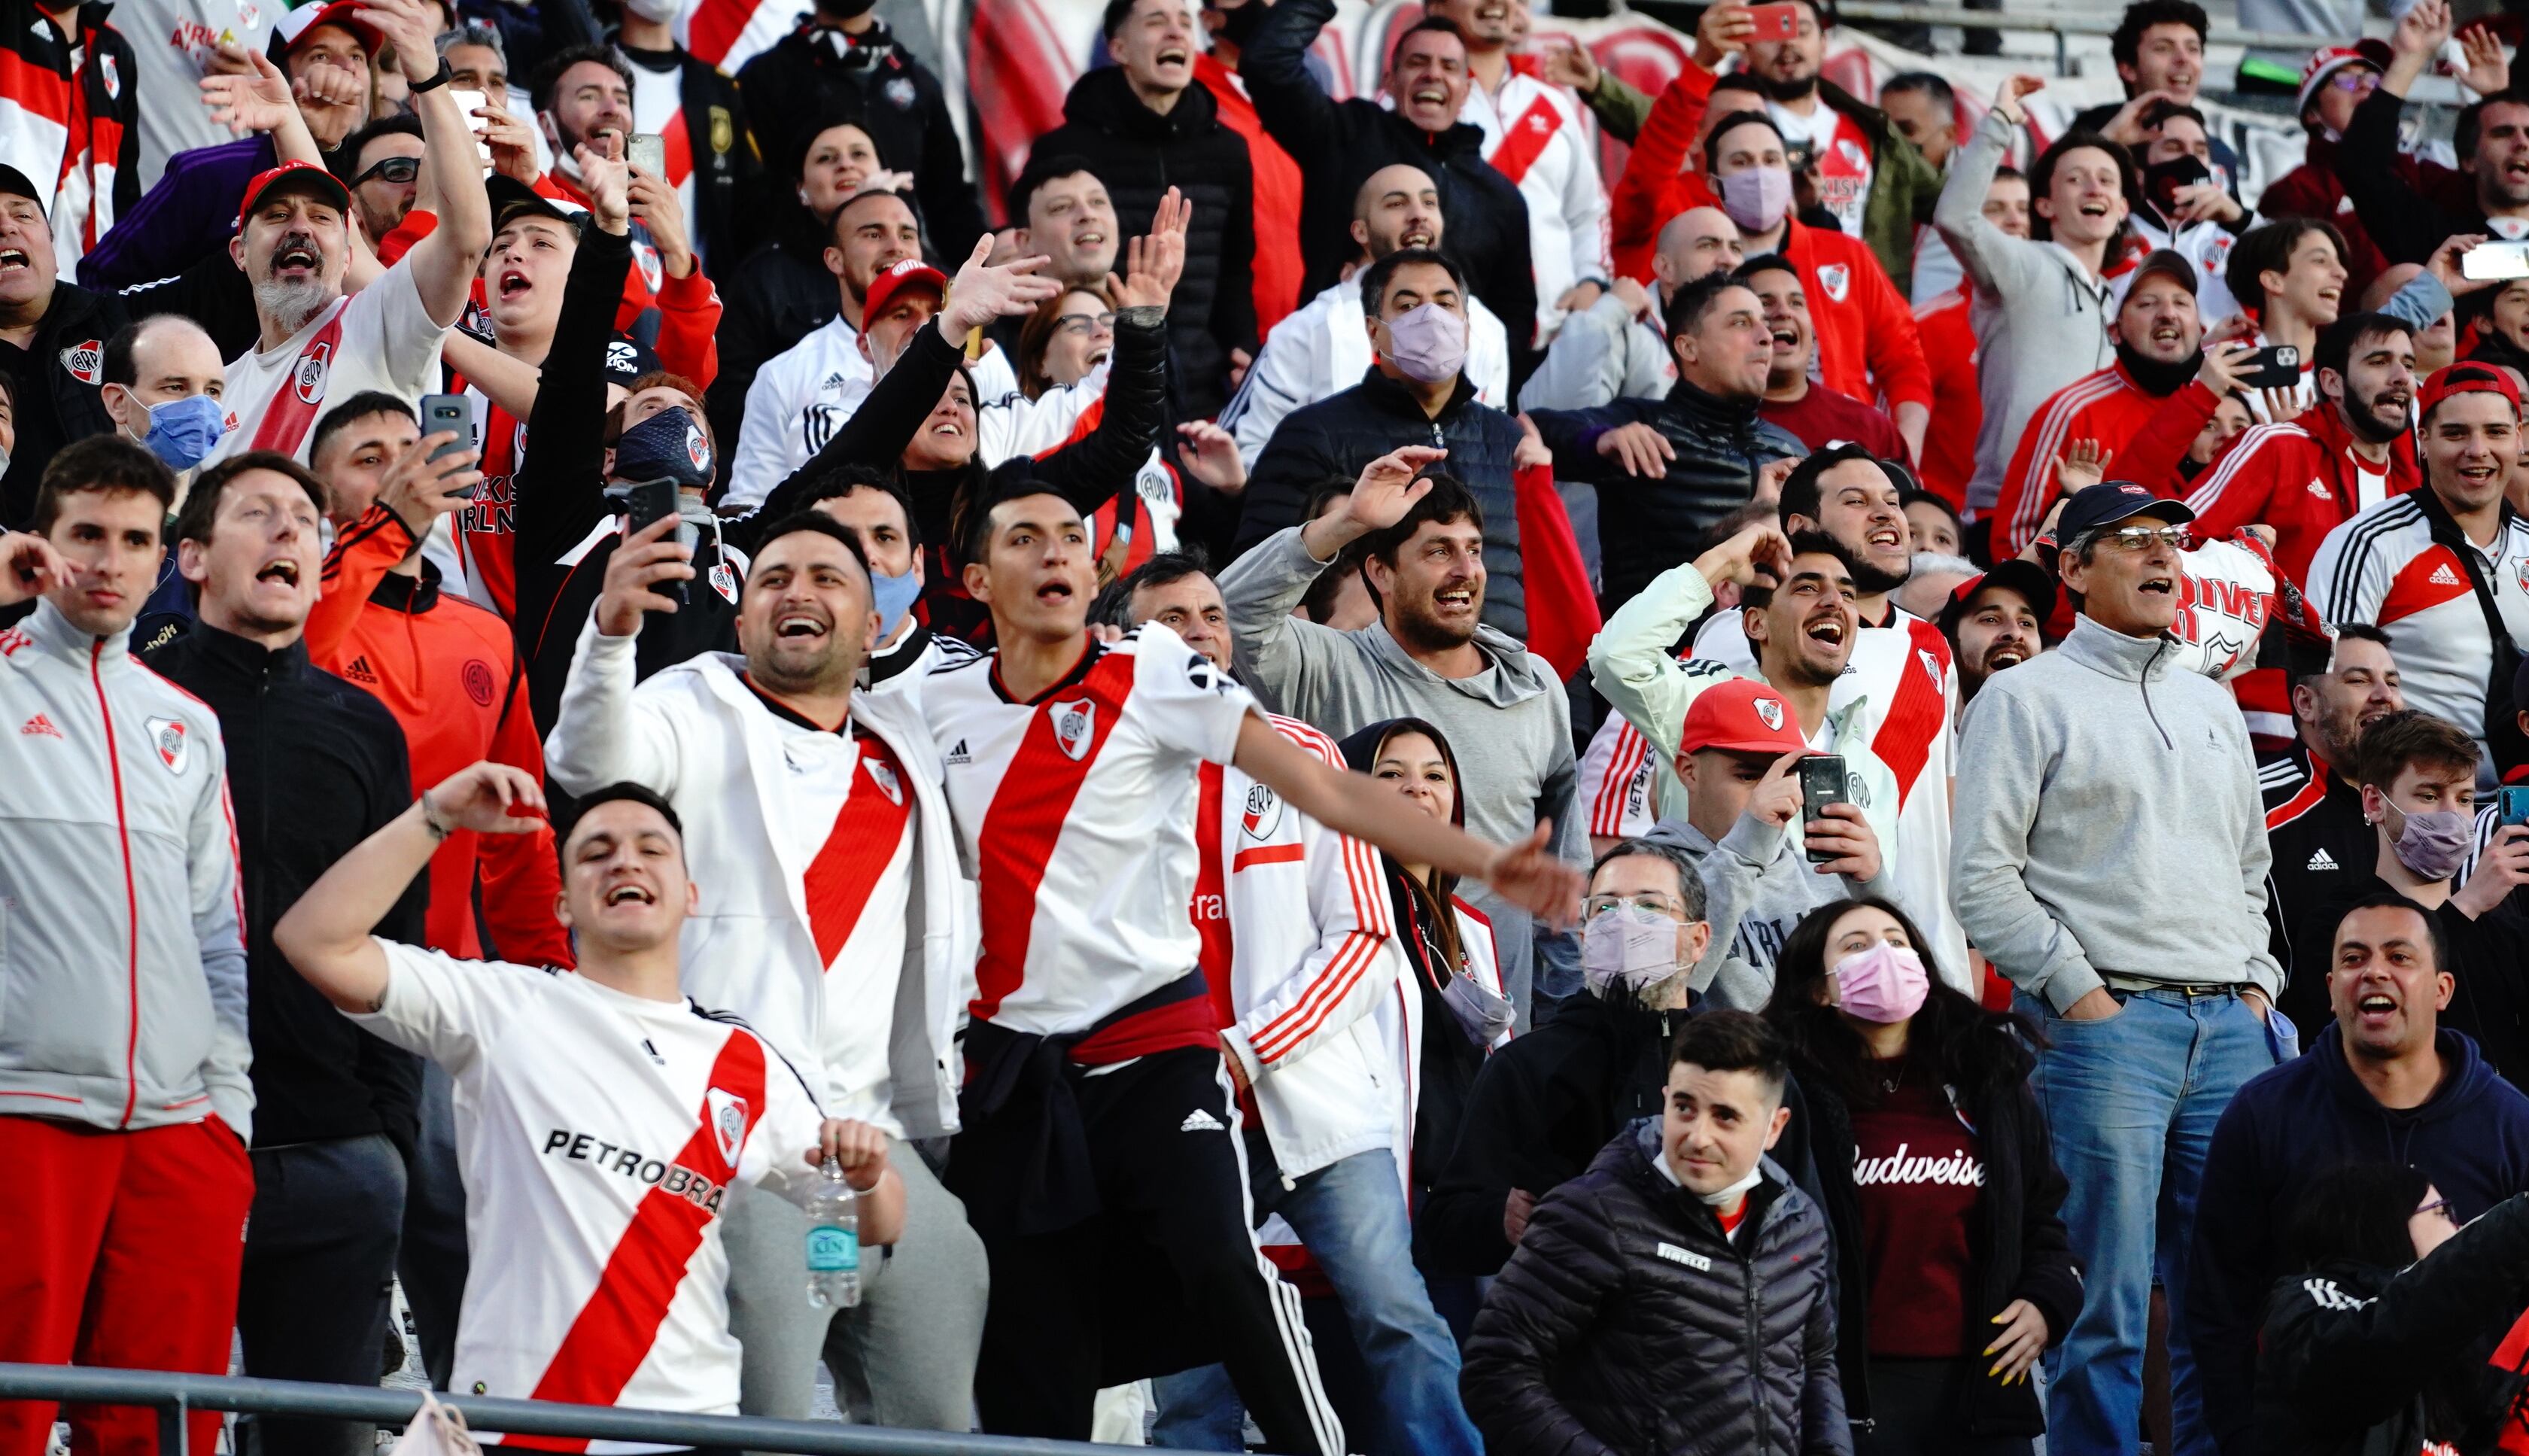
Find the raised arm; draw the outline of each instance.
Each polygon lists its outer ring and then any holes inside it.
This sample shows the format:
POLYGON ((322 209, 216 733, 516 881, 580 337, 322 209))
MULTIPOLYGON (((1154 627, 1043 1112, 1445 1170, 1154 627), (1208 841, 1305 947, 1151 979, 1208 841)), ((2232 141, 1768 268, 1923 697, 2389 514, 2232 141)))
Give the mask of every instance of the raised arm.
POLYGON ((2011 255, 2019 248, 2039 246, 2007 236, 1981 212, 1997 171, 2025 118, 2019 98, 2043 86, 2041 79, 2015 75, 1998 89, 1994 103, 1954 157, 1933 215, 1934 224, 1977 289, 1989 296, 2007 295, 2022 283, 2022 270, 2011 255))
POLYGON ((424 0, 360 0, 368 19, 392 42, 423 129, 424 166, 437 185, 439 226, 405 255, 428 317, 444 328, 454 325, 463 309, 479 264, 492 239, 490 208, 473 133, 449 84, 419 90, 444 65, 433 44, 436 16, 424 0))
POLYGON ((1306 54, 1319 31, 1335 16, 1335 0, 1285 0, 1267 5, 1264 0, 1246 0, 1230 10, 1232 34, 1242 31, 1239 70, 1264 130, 1306 172, 1334 163, 1342 130, 1338 106, 1306 69, 1306 54))
POLYGON ((1664 572, 1609 618, 1589 647, 1587 659, 1592 684, 1642 734, 1661 762, 1675 760, 1687 710, 1699 693, 1731 675, 1726 668, 1708 658, 1679 659, 1671 649, 1711 607, 1715 589, 1724 582, 1751 583, 1758 567, 1787 568, 1790 557, 1789 542, 1776 527, 1757 525, 1745 530, 1693 562, 1664 572))
MULTIPOLYGON (((528 425, 535 446, 519 463, 513 489, 514 554, 520 563, 552 564, 588 532, 609 510, 602 494, 603 422, 607 407, 604 358, 631 256, 623 164, 580 149, 579 160, 591 203, 591 226, 584 229, 566 282, 528 425)), ((518 621, 541 626, 542 615, 520 600, 518 621)), ((521 584, 536 573, 520 571, 521 584)))
POLYGON ((452 831, 461 828, 480 834, 525 834, 545 824, 542 790, 531 777, 511 767, 485 762, 469 766, 419 796, 410 807, 351 849, 311 886, 273 928, 274 944, 307 981, 343 1011, 367 1014, 381 1009, 389 977, 388 957, 372 934, 452 831))
POLYGON ((545 767, 553 782, 569 792, 584 793, 610 782, 636 782, 666 796, 678 788, 673 727, 635 696, 637 636, 648 612, 674 613, 677 604, 659 590, 666 582, 694 580, 689 550, 672 536, 677 522, 671 516, 623 539, 607 563, 601 592, 588 623, 582 628, 545 750, 545 767))
POLYGON ((2392 59, 2374 92, 2357 105, 2334 157, 2335 172, 2365 230, 2391 263, 2427 261, 2441 241, 2454 230, 2448 214, 2410 185, 2400 167, 2398 136, 2404 97, 2447 42, 2451 23, 2446 0, 2420 0, 2397 21, 2391 39, 2392 59))

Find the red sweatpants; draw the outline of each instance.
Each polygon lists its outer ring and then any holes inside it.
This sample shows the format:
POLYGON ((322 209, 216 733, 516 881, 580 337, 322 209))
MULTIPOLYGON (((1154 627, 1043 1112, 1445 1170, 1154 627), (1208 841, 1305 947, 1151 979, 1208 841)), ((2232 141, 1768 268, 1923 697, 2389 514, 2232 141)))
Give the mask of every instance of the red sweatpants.
MULTIPOLYGON (((219 1120, 124 1133, 43 1118, 0 1116, 0 1165, 12 1168, 17 1191, 0 1210, 0 1361, 227 1374, 245 1220, 252 1199, 252 1164, 240 1139, 219 1120)), ((73 1406, 73 1456, 155 1456, 157 1412, 142 1407, 73 1406)), ((57 1413, 53 1402, 0 1402, 0 1456, 43 1456, 57 1413)), ((189 1419, 189 1447, 205 1456, 215 1448, 221 1414, 202 1411, 189 1419)))

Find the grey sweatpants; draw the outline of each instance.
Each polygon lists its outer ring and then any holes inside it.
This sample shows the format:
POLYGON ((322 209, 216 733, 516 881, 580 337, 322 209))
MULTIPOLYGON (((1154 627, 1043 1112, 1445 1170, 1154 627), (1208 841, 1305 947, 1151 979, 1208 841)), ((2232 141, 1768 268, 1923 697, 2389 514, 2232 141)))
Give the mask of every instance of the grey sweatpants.
POLYGON ((721 1219, 729 1262, 730 1328, 743 1347, 740 1410, 749 1415, 803 1420, 811 1414, 816 1361, 822 1356, 834 1377, 837 1404, 854 1423, 962 1432, 973 1429, 973 1382, 987 1306, 988 1276, 984 1246, 967 1223, 961 1203, 944 1189, 909 1143, 889 1139, 890 1165, 906 1190, 905 1236, 883 1257, 874 1249, 862 1260, 862 1303, 846 1312, 814 1309, 805 1295, 806 1215, 792 1203, 750 1185, 730 1185, 721 1219))

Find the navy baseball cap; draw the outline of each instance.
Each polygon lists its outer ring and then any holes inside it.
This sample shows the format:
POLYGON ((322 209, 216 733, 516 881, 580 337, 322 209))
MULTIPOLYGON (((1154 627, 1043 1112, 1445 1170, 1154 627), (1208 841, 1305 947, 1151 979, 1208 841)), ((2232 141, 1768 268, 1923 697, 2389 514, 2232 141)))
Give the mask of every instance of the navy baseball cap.
POLYGON ((2146 513, 2168 524, 2183 524, 2195 520, 2195 512, 2180 501, 2159 497, 2140 484, 2129 481, 2109 481, 2083 488, 2067 502, 2053 533, 2058 544, 2069 542, 2085 533, 2146 513))

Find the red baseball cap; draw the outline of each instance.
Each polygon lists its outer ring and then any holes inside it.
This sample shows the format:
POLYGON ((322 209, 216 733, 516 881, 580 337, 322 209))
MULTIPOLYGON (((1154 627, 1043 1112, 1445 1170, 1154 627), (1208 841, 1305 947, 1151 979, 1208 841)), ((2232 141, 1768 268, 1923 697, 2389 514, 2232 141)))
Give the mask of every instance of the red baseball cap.
POLYGON ((238 224, 242 231, 247 217, 270 190, 277 187, 302 188, 320 194, 347 213, 351 205, 350 194, 342 181, 322 166, 305 161, 292 160, 258 174, 248 184, 240 206, 238 224))
POLYGON ((1694 700, 1681 729, 1680 752, 1713 749, 1772 755, 1809 751, 1810 747, 1788 702, 1764 682, 1733 676, 1705 690, 1694 700))
POLYGON ((383 33, 367 17, 362 6, 348 0, 331 0, 321 5, 304 5, 283 14, 274 24, 268 49, 268 56, 277 63, 284 61, 309 31, 321 25, 336 25, 351 32, 367 53, 374 56, 383 42, 383 33))
POLYGON ((2508 402, 2516 416, 2521 406, 2519 391, 2506 370, 2502 366, 2474 360, 2463 360, 2443 367, 2425 379, 2417 400, 2417 418, 2427 418, 2440 404, 2456 395, 2480 392, 2498 394, 2508 402))
POLYGON ((942 271, 915 258, 905 258, 897 261, 879 273, 868 288, 862 315, 865 322, 882 314, 899 292, 909 288, 925 288, 944 298, 948 280, 942 271))

